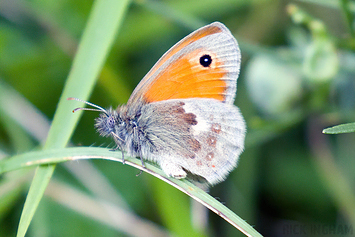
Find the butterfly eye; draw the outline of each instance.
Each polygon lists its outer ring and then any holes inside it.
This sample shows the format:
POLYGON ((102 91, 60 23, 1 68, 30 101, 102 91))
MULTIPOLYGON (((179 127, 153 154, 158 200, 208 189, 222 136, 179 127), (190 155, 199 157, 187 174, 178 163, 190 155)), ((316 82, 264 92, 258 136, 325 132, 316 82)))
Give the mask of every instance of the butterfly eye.
POLYGON ((115 123, 115 118, 113 116, 109 116, 107 119, 107 126, 111 129, 113 129, 115 125, 116 121, 115 123))
POLYGON ((206 55, 201 56, 200 59, 200 64, 204 67, 209 67, 211 65, 212 61, 212 59, 210 55, 204 54, 206 55))

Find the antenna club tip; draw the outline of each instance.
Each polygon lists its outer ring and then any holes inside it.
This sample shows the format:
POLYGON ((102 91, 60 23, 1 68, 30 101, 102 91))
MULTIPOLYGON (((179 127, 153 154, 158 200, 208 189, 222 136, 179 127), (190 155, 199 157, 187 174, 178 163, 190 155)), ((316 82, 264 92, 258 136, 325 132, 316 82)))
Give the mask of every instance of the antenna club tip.
POLYGON ((77 108, 73 110, 73 113, 79 110, 93 111, 102 112, 106 113, 107 115, 107 111, 101 107, 92 103, 85 101, 74 97, 70 97, 66 99, 69 100, 75 100, 86 104, 95 108, 96 109, 90 108, 77 108))

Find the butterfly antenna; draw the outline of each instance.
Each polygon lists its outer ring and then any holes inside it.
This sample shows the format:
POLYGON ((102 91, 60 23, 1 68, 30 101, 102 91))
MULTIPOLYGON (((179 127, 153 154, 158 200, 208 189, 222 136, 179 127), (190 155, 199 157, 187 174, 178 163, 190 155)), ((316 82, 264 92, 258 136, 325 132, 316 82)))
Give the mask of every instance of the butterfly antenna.
POLYGON ((103 113, 107 114, 107 111, 103 108, 95 104, 82 100, 78 98, 73 97, 70 97, 66 99, 69 100, 75 100, 81 102, 82 102, 95 108, 96 108, 98 109, 88 108, 82 108, 80 107, 73 110, 73 113, 79 110, 94 111, 101 112, 105 112, 103 113))

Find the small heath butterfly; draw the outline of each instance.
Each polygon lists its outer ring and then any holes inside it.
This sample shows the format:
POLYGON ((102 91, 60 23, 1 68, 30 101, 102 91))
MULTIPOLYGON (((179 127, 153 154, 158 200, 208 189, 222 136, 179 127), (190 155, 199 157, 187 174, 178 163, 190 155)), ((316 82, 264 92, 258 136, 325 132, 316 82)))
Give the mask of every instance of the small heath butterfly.
MULTIPOLYGON (((116 109, 104 109, 92 103, 81 101, 97 109, 78 108, 74 110, 92 110, 101 112, 96 121, 95 126, 100 135, 106 137, 112 137, 120 150, 126 152, 131 156, 139 157, 145 160, 156 162, 168 176, 180 179, 186 177, 188 173, 204 178, 209 184, 213 185, 224 180, 228 174, 237 164, 238 159, 244 148, 244 143, 246 127, 242 114, 237 107, 233 105, 236 92, 236 84, 239 73, 241 61, 241 54, 236 40, 226 26, 216 22, 198 29, 184 38, 165 53, 135 88, 126 105, 120 106, 116 109)), ((67 98, 71 100, 80 100, 76 98, 67 98)))

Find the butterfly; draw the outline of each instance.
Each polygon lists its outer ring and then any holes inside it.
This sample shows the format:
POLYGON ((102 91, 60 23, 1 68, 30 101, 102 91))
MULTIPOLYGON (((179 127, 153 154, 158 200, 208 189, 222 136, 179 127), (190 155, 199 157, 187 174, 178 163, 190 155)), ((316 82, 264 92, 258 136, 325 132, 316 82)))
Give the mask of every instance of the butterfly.
POLYGON ((143 160, 153 161, 158 164, 167 175, 178 179, 186 178, 188 174, 201 177, 211 185, 216 184, 224 180, 231 170, 235 168, 240 155, 244 149, 246 126, 239 108, 234 105, 234 101, 241 60, 241 54, 236 40, 226 26, 219 22, 214 22, 191 33, 168 50, 139 83, 128 100, 127 104, 113 108, 106 109, 91 103, 75 98, 67 98, 71 100, 78 100, 96 108, 79 108, 75 110, 93 110, 101 112, 95 123, 95 127, 101 136, 112 137, 120 150, 125 151, 128 155, 141 158, 143 166, 143 160))

